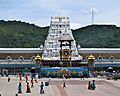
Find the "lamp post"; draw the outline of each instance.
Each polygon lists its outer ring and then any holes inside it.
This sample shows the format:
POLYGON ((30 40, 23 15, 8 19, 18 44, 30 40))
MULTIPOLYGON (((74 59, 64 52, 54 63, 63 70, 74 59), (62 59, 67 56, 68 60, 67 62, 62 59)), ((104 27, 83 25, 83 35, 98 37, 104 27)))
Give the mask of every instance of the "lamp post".
POLYGON ((89 71, 93 71, 90 69, 94 67, 94 63, 95 57, 91 54, 88 58, 88 78, 89 76, 89 71))
POLYGON ((42 62, 41 64, 42 59, 40 55, 39 54, 35 57, 35 61, 37 65, 38 69, 38 78, 41 78, 41 74, 42 62))

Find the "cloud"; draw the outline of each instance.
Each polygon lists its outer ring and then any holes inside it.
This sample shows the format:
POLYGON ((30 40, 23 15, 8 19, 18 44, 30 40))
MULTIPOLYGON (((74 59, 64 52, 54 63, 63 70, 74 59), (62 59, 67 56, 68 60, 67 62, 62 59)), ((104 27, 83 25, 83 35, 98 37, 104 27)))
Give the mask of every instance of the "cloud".
POLYGON ((90 0, 75 0, 77 1, 71 0, 0 0, 0 19, 8 20, 19 20, 27 22, 31 22, 41 26, 49 25, 50 19, 51 16, 55 16, 60 14, 62 16, 66 16, 70 17, 71 25, 72 29, 75 29, 80 27, 91 23, 91 10, 93 10, 94 11, 94 15, 95 23, 113 23, 119 25, 120 25, 119 16, 120 16, 119 12, 120 8, 119 3, 120 1, 114 2, 116 1, 110 0, 100 0, 98 1, 94 0, 88 1, 90 0), (79 23, 80 21, 80 25, 79 23))
POLYGON ((78 23, 70 23, 71 29, 77 29, 81 27, 82 26, 78 23))

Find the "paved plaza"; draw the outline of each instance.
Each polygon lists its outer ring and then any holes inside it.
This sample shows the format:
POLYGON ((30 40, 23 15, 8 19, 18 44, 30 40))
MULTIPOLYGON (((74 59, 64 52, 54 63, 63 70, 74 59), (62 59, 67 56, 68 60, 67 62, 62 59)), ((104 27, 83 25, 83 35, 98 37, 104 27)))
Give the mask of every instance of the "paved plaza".
MULTIPOLYGON (((44 86, 45 94, 41 95, 40 92, 40 82, 46 82, 50 79, 46 78, 43 78, 38 80, 38 83, 35 83, 34 88, 31 88, 31 93, 26 93, 26 83, 25 78, 23 78, 22 83, 22 94, 18 94, 18 89, 19 77, 11 77, 11 82, 9 82, 7 81, 7 77, 0 77, 0 92, 1 96, 16 96, 17 93, 18 95, 19 96, 120 96, 120 92, 119 94, 120 88, 120 80, 116 81, 103 79, 94 78, 90 78, 83 80, 82 80, 79 78, 64 79, 60 79, 52 78, 50 82, 49 86, 44 86), (88 81, 93 81, 91 80, 96 80, 96 90, 89 90, 87 89, 88 85, 88 81), (66 88, 61 87, 63 86, 63 81, 67 82, 66 83, 66 88)), ((30 79, 29 77, 29 81, 30 83, 30 79)))

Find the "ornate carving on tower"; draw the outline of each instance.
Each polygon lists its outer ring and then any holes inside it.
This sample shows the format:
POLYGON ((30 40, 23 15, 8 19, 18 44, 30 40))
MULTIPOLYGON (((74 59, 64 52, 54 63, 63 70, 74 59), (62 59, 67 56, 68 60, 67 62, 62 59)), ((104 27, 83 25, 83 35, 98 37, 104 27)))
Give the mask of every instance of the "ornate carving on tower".
MULTIPOLYGON (((60 49, 61 51, 60 47, 60 43, 59 40, 61 36, 65 36, 66 37, 65 39, 67 39, 67 37, 70 37, 72 39, 71 46, 71 50, 72 54, 71 52, 72 56, 71 55, 73 61, 74 60, 79 60, 82 58, 80 57, 79 56, 78 51, 77 49, 75 40, 72 34, 72 32, 70 26, 69 17, 66 17, 59 16, 55 17, 51 17, 51 21, 49 30, 48 35, 45 41, 44 48, 45 46, 44 50, 42 58, 43 56, 43 60, 60 60, 60 49)), ((68 49, 68 46, 64 46, 63 49, 68 49)), ((66 44, 67 44, 67 42, 63 42, 66 44)))

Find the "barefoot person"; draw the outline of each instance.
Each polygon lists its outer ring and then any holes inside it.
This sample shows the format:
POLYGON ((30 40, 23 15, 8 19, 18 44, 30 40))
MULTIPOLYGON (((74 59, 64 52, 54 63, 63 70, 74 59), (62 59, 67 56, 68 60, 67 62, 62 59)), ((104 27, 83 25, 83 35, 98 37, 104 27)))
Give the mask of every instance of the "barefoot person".
POLYGON ((26 93, 31 93, 30 88, 30 86, 28 82, 27 84, 27 88, 26 93))
POLYGON ((26 74, 26 83, 28 80, 28 74, 26 74))
POLYGON ((64 80, 63 84, 63 88, 66 88, 66 84, 64 80))
POLYGON ((34 81, 32 77, 31 82, 31 88, 35 87, 34 86, 34 81))
POLYGON ((92 83, 92 90, 95 90, 96 88, 95 80, 93 80, 92 83))
POLYGON ((22 81, 22 73, 20 73, 19 76, 20 81, 22 81))
POLYGON ((8 82, 10 82, 10 77, 8 77, 8 82))
POLYGON ((22 93, 22 89, 21 82, 20 80, 18 87, 18 93, 22 93))
POLYGON ((43 90, 44 85, 42 81, 41 83, 40 88, 40 94, 44 94, 44 88, 43 90))
POLYGON ((88 84, 88 90, 91 90, 92 85, 91 87, 91 81, 89 81, 88 84))

